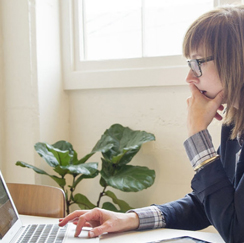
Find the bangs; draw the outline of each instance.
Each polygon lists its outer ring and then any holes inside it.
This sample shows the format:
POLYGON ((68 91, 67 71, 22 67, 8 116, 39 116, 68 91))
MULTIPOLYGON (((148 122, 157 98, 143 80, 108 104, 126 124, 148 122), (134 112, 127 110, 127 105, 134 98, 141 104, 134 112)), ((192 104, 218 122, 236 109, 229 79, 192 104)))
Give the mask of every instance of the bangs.
MULTIPOLYGON (((190 26, 185 35, 183 43, 183 54, 186 58, 190 58, 191 53, 196 52, 200 49, 201 49, 201 53, 206 57, 214 54, 215 47, 217 43, 216 42, 216 35, 219 31, 216 29, 216 25, 214 23, 216 20, 216 18, 212 18, 211 14, 208 13, 201 16, 190 26)), ((213 9, 212 13, 216 12, 213 9)))
POLYGON ((199 48, 201 46, 205 46, 202 40, 202 35, 198 32, 200 32, 198 28, 194 28, 194 26, 191 26, 188 30, 184 38, 183 45, 183 54, 186 58, 190 58, 191 53, 196 52, 199 48))

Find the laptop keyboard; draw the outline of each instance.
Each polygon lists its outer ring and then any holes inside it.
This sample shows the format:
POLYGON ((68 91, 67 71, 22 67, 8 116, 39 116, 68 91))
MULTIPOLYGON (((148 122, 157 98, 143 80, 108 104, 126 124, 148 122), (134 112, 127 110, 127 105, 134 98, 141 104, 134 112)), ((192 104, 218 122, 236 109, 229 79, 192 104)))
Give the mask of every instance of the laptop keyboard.
POLYGON ((23 233, 17 242, 18 243, 62 243, 64 238, 67 227, 60 227, 56 224, 35 224, 31 225, 28 225, 23 233))

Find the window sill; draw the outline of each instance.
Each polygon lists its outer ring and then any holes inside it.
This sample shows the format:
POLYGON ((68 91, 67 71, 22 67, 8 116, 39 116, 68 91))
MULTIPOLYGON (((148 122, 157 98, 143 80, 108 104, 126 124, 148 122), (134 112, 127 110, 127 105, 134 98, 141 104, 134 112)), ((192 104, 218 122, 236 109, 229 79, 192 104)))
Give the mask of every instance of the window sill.
POLYGON ((115 88, 121 88, 144 87, 169 86, 186 85, 185 79, 186 75, 189 70, 186 66, 178 66, 174 67, 151 68, 143 69, 136 69, 101 71, 80 71, 66 72, 64 75, 64 89, 67 90, 90 89, 115 88))

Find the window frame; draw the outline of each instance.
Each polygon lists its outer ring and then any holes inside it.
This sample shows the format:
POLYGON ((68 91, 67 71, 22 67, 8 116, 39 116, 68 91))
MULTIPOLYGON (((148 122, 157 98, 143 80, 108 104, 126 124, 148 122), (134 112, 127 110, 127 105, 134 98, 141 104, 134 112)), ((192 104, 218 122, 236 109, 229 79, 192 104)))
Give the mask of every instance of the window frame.
MULTIPOLYGON (((125 59, 121 59, 98 61, 79 61, 78 48, 79 33, 77 25, 78 19, 77 8, 78 10, 78 0, 61 0, 61 7, 62 49, 63 74, 64 90, 89 89, 112 88, 144 87, 169 86, 187 85, 184 79, 189 70, 186 64, 185 59, 182 55, 172 56, 152 57, 148 57, 125 59)), ((233 2, 233 0, 214 0, 214 6, 233 2)), ((240 4, 244 0, 239 0, 240 4)))

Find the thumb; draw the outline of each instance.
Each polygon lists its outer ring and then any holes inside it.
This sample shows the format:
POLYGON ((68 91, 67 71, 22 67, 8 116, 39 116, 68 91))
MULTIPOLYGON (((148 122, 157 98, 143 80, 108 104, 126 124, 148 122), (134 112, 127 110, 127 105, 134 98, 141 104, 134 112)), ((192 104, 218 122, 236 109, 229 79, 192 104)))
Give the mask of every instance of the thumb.
POLYGON ((193 84, 191 84, 193 83, 189 84, 190 91, 192 94, 196 94, 201 93, 197 87, 193 84))
POLYGON ((106 232, 108 232, 108 230, 106 226, 105 225, 101 225, 97 227, 96 227, 91 230, 90 230, 88 234, 90 238, 98 237, 99 236, 106 232))

